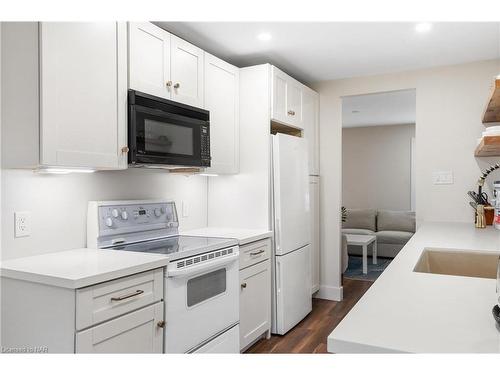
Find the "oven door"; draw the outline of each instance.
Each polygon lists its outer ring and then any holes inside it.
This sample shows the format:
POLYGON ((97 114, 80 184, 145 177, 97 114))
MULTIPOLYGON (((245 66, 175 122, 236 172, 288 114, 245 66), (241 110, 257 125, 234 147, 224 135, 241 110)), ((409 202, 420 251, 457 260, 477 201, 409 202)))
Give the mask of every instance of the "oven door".
POLYGON ((208 122, 194 118, 171 113, 138 105, 131 105, 129 119, 129 163, 134 164, 165 165, 192 166, 203 166, 203 159, 202 131, 208 132, 208 122))
MULTIPOLYGON (((239 254, 236 248, 232 255, 188 267, 181 270, 167 271, 166 284, 166 314, 165 353, 185 353, 209 341, 239 322, 239 271, 238 262, 239 254)), ((237 353, 239 349, 239 344, 236 348, 237 353)))

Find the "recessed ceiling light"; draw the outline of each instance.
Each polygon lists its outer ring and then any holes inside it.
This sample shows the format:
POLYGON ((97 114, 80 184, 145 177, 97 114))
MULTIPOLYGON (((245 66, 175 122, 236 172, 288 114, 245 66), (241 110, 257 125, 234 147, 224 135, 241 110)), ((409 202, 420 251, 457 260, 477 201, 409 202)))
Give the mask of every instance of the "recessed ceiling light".
POLYGON ((267 41, 271 40, 272 37, 270 33, 266 32, 262 32, 257 35, 257 39, 259 39, 261 41, 267 41))
POLYGON ((432 28, 432 24, 427 22, 423 22, 421 23, 417 23, 415 27, 415 30, 419 33, 424 33, 430 31, 432 28))

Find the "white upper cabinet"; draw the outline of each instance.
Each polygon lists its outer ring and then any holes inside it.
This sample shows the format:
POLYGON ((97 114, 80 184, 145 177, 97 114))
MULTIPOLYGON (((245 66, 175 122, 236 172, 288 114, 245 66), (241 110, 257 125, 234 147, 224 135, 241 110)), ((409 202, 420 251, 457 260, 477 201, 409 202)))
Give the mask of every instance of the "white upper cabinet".
POLYGON ((149 22, 129 22, 129 88, 197 107, 203 107, 204 86, 204 52, 199 48, 187 42, 149 22))
POLYGON ((47 23, 40 23, 40 80, 41 86, 40 119, 42 147, 41 148, 41 165, 104 168, 116 168, 126 165, 126 153, 122 153, 121 148, 127 145, 126 138, 126 39, 125 24, 118 24, 114 22, 78 23, 61 22, 47 23))
POLYGON ((59 22, 2 23, 2 70, 5 78, 2 82, 3 120, 2 129, 6 142, 2 143, 4 168, 42 168, 47 167, 109 169, 127 168, 127 34, 125 23, 107 22, 77 23, 59 22))
POLYGON ((272 104, 271 117, 273 121, 275 121, 302 129, 303 125, 303 85, 277 68, 273 66, 271 70, 272 78, 272 104))
POLYGON ((148 22, 130 22, 128 26, 129 48, 129 84, 130 88, 153 95, 169 99, 171 98, 172 82, 170 77, 171 67, 170 49, 171 47, 171 34, 164 30, 148 22))
POLYGON ((309 173, 311 175, 319 175, 319 94, 308 88, 304 88, 303 95, 303 136, 307 139, 308 147, 309 173))
POLYGON ((302 117, 303 113, 303 85, 293 79, 287 86, 287 118, 289 123, 298 127, 303 128, 303 121, 302 117))
POLYGON ((239 69, 205 52, 204 67, 205 107, 210 113, 211 167, 207 171, 211 173, 222 174, 235 174, 239 172, 239 69))
POLYGON ((287 84, 288 76, 284 73, 275 67, 272 67, 272 87, 273 91, 272 100, 272 119, 280 122, 287 123, 287 84))
POLYGON ((172 100, 198 107, 203 107, 204 101, 203 102, 204 92, 203 88, 204 84, 204 51, 197 47, 173 35, 171 37, 171 68, 172 90, 172 100))

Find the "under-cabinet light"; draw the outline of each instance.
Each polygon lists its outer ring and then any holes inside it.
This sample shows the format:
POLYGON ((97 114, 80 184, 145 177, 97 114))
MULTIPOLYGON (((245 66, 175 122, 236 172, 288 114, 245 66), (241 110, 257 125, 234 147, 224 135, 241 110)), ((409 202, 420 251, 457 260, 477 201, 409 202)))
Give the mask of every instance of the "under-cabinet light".
POLYGON ((96 171, 94 169, 76 168, 40 168, 42 169, 38 169, 34 170, 34 172, 44 174, 60 174, 79 173, 92 173, 96 171))

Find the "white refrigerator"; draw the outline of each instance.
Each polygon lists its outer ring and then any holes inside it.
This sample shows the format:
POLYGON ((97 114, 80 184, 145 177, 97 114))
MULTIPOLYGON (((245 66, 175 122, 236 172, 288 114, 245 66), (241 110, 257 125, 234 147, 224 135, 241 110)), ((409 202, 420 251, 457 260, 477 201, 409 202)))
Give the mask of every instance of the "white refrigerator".
POLYGON ((283 335, 297 324, 312 310, 310 253, 311 249, 309 187, 307 141, 302 138, 281 134, 272 135, 272 184, 272 212, 274 236, 274 247, 272 263, 273 274, 272 323, 272 333, 283 335))

